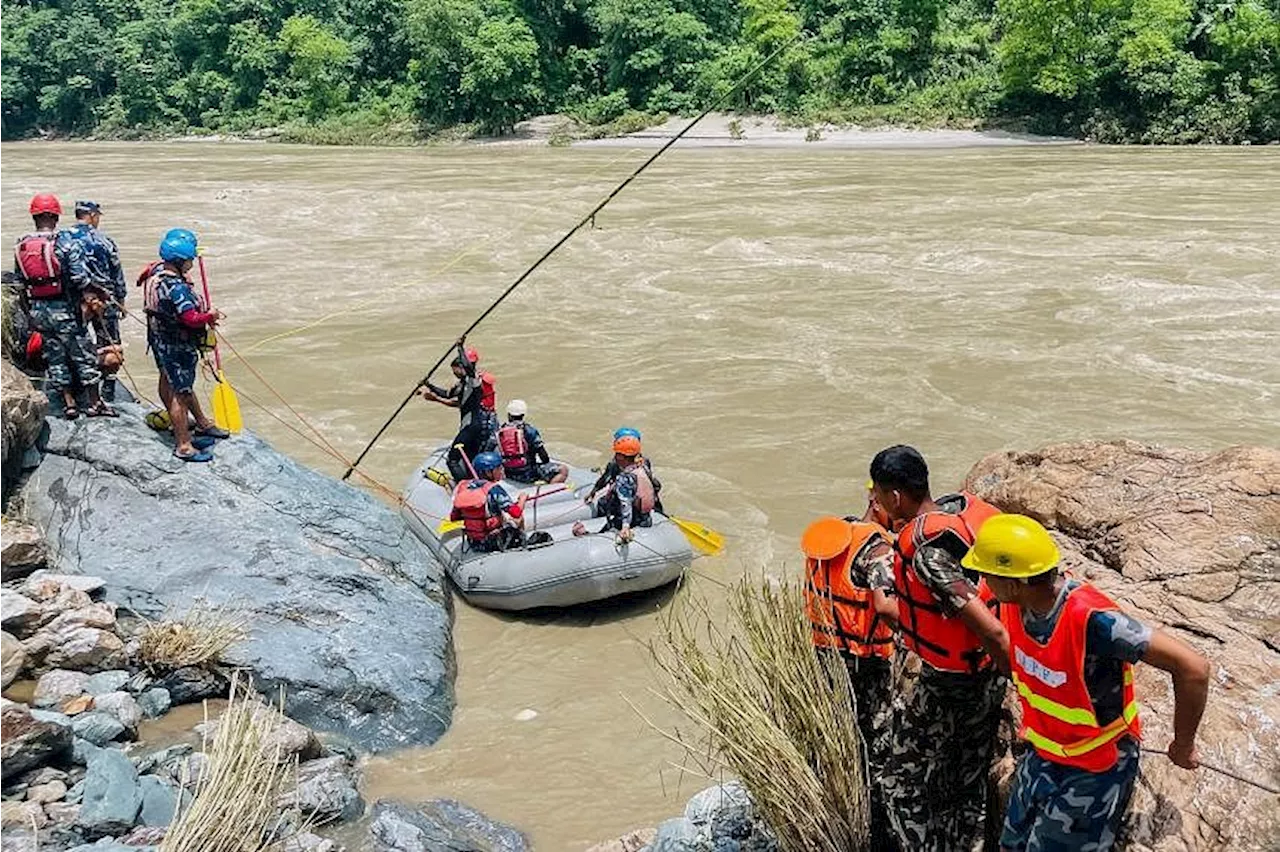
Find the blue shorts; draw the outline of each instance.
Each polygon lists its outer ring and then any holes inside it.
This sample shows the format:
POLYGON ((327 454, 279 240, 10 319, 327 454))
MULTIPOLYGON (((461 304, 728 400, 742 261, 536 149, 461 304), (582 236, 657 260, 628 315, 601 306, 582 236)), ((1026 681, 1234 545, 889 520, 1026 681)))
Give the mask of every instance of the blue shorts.
POLYGON ((167 378, 174 393, 184 394, 193 392, 199 356, 196 345, 174 342, 165 342, 158 339, 152 339, 151 346, 157 366, 167 378))
POLYGON ((513 481, 531 485, 539 480, 548 482, 560 472, 560 464, 556 462, 549 462, 544 464, 528 464, 523 469, 509 470, 504 469, 507 478, 513 481))
POLYGON ((1131 796, 1139 767, 1139 743, 1127 737, 1119 746, 1119 759, 1109 771, 1098 773, 1077 769, 1046 760, 1030 749, 1019 762, 1013 783, 1000 842, 1002 849, 1030 852, 1108 852, 1114 846, 1120 825, 1131 796))

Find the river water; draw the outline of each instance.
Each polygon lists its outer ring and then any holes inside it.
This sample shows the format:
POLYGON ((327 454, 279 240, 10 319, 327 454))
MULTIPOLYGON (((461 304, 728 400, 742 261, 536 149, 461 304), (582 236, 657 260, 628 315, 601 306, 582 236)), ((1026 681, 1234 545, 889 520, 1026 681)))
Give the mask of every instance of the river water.
MULTIPOLYGON (((525 284, 472 337, 499 383, 500 404, 521 396, 555 452, 580 464, 600 463, 617 424, 637 425, 666 488, 667 505, 728 534, 727 554, 696 563, 703 576, 724 580, 748 570, 796 571, 798 532, 818 513, 859 511, 868 459, 888 443, 912 442, 930 459, 938 491, 953 486, 984 453, 1074 439, 1123 437, 1204 448, 1275 441, 1280 432, 1280 151, 1273 149, 1114 149, 1080 146, 899 150, 832 150, 801 146, 789 150, 673 149, 525 284)), ((149 259, 161 232, 178 224, 198 230, 228 337, 249 363, 340 452, 352 457, 454 336, 535 258, 649 152, 631 148, 341 149, 217 143, 4 145, 4 239, 21 233, 27 197, 37 189, 99 200, 131 274, 149 259)), ((639 718, 632 703, 662 727, 676 721, 648 691, 656 683, 644 648, 667 596, 556 616, 506 617, 457 606, 458 708, 452 729, 436 747, 375 758, 366 766, 366 796, 454 796, 522 828, 544 849, 577 849, 675 814, 704 781, 679 772, 680 753, 639 718)), ((397 491, 426 449, 452 436, 456 415, 416 400, 367 459, 367 472, 397 491)), ((302 461, 339 473, 340 462, 250 404, 252 396, 310 435, 239 360, 228 362, 250 426, 302 461)), ((140 325, 126 325, 131 370, 151 396, 155 372, 144 357, 140 325)), ((718 586, 700 575, 692 585, 714 598, 718 586)))

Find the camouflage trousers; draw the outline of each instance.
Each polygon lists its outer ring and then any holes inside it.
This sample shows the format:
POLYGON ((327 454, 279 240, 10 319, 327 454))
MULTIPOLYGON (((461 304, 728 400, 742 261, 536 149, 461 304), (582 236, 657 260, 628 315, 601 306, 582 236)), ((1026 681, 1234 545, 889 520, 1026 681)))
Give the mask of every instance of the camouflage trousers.
POLYGON ((1097 773, 1078 769, 1047 761, 1030 748, 1020 761, 1014 779, 1000 841, 1002 849, 1024 852, 1109 852, 1113 847, 1136 780, 1139 766, 1139 745, 1130 738, 1119 744, 1119 760, 1109 771, 1097 773))
POLYGON ((896 852, 897 847, 890 829, 882 786, 884 772, 891 755, 893 680, 891 660, 885 658, 846 656, 844 660, 853 692, 856 720, 865 751, 865 774, 869 784, 870 852, 896 852))
POLYGON ((74 388, 77 383, 84 387, 96 386, 101 379, 96 352, 89 339, 87 330, 80 322, 68 304, 62 299, 32 300, 29 311, 32 327, 40 331, 43 338, 42 355, 47 365, 46 390, 52 393, 74 388))
POLYGON ((912 852, 970 852, 984 839, 988 771, 1008 680, 994 671, 973 675, 943 672, 924 666, 912 691, 906 695, 893 723, 890 760, 883 776, 883 790, 892 827, 900 848, 912 852))

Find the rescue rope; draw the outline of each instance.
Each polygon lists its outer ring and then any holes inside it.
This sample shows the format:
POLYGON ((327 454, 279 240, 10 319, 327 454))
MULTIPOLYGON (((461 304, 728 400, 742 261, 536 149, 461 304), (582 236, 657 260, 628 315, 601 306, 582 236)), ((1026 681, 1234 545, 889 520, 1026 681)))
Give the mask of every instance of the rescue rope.
MULTIPOLYGON (((1275 795, 1280 795, 1280 788, 1260 781, 1243 776, 1223 767, 1202 760, 1198 761, 1199 767, 1209 770, 1275 795)), ((1145 753, 1168 756, 1167 751, 1155 748, 1143 746, 1140 750, 1145 753)))
MULTIPOLYGON (((713 111, 724 105, 763 70, 801 38, 804 32, 799 32, 758 63, 712 104, 658 149, 589 211, 586 215, 547 250, 493 301, 464 331, 460 337, 466 337, 495 310, 535 271, 581 229, 594 221, 595 217, 624 189, 697 124, 713 111)), ((342 477, 345 482, 382 436, 436 371, 455 351, 450 347, 427 373, 410 391, 388 419, 374 435, 342 477)))

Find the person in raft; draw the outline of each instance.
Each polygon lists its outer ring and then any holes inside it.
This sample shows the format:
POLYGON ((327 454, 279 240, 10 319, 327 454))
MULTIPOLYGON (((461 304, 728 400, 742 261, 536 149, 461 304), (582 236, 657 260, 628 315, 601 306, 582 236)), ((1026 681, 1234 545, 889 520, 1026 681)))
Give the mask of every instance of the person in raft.
MULTIPOLYGON (((620 541, 629 542, 633 537, 633 527, 648 527, 652 525, 651 513, 657 508, 657 487, 649 465, 641 455, 641 440, 633 430, 619 430, 613 442, 614 459, 610 463, 614 469, 611 484, 607 485, 594 508, 594 516, 607 518, 607 524, 602 531, 617 530, 620 541)), ((573 528, 573 535, 586 535, 586 527, 579 522, 573 528)), ((586 501, 594 497, 597 490, 594 486, 586 501)))
POLYGON ((496 431, 496 448, 501 456, 506 477, 517 483, 530 484, 540 481, 551 483, 562 483, 568 478, 569 470, 567 465, 552 461, 538 429, 526 421, 527 407, 525 401, 516 398, 507 405, 507 422, 496 431))
POLYGON ((916 449, 898 444, 879 452, 869 465, 875 503, 893 527, 902 526, 895 537, 894 562, 894 606, 876 610, 898 624, 901 644, 919 657, 923 665, 915 686, 893 718, 891 756, 883 772, 882 792, 899 848, 916 852, 951 852, 970 849, 984 836, 987 775, 1007 684, 1007 634, 992 609, 996 603, 979 584, 977 575, 962 568, 961 561, 972 545, 975 532, 1000 510, 968 492, 931 498, 927 463, 916 449))
MULTIPOLYGON (((584 498, 584 502, 592 503, 596 495, 613 484, 621 470, 615 456, 606 465, 592 488, 584 498)), ((649 459, 642 455, 638 458, 644 466, 654 487, 654 509, 661 513, 666 513, 662 506, 661 495, 662 485, 654 473, 649 459)), ((613 434, 613 442, 625 437, 634 437, 636 441, 641 441, 641 434, 636 428, 623 426, 617 429, 613 434)))
POLYGON ((1044 527, 1030 517, 1004 513, 984 523, 962 565, 981 574, 1000 603, 999 616, 1010 637, 1012 674, 1022 709, 1022 737, 1030 746, 1016 769, 1000 841, 1001 850, 1035 852, 1083 849, 1105 852, 1112 849, 1138 773, 1140 721, 1134 686, 1133 664, 1144 662, 1171 673, 1174 699, 1173 738, 1167 752, 1172 763, 1190 770, 1199 765, 1195 739, 1207 697, 1210 669, 1207 659, 1183 642, 1128 615, 1091 584, 1061 573, 1059 549, 1044 527))
POLYGON ((503 476, 502 458, 496 452, 482 452, 475 457, 472 464, 478 477, 461 481, 455 488, 450 520, 462 521, 468 547, 474 551, 489 552, 518 548, 524 543, 524 510, 527 494, 522 494, 514 501, 499 481, 503 476))
POLYGON ((158 393, 167 410, 174 435, 176 457, 187 462, 209 462, 213 457, 210 450, 215 441, 230 437, 230 432, 217 426, 204 412, 194 391, 196 372, 201 346, 223 315, 218 311, 208 311, 195 293, 188 277, 197 255, 197 238, 192 232, 174 228, 159 245, 160 263, 149 267, 150 273, 143 283, 143 300, 147 321, 148 348, 152 351, 159 371, 158 393), (189 425, 188 413, 196 420, 194 432, 189 425))
POLYGON ((419 392, 423 399, 459 409, 460 423, 459 430, 452 443, 447 459, 447 466, 455 483, 460 483, 469 478, 465 458, 473 458, 482 453, 490 442, 492 425, 496 423, 496 416, 492 415, 495 392, 492 377, 478 372, 479 353, 476 349, 466 346, 465 334, 456 341, 457 353, 450 366, 457 382, 447 389, 427 382, 419 392))

